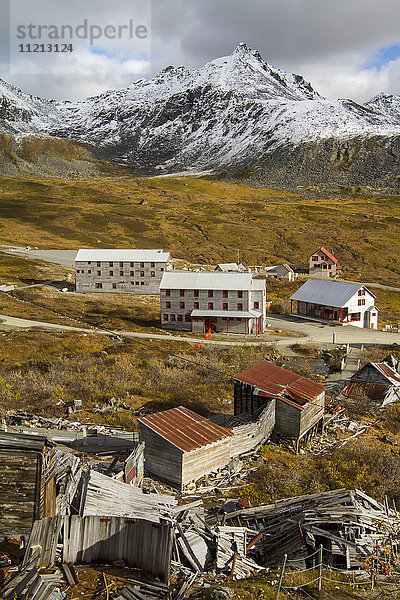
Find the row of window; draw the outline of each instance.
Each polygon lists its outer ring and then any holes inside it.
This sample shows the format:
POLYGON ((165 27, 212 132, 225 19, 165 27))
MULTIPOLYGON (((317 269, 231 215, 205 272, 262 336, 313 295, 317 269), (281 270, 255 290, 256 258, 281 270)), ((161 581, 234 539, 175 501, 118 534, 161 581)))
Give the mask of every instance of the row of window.
POLYGON ((358 302, 358 306, 365 306, 366 300, 364 299, 359 299, 358 302))
MULTIPOLYGON (((135 272, 130 270, 129 275, 127 274, 129 273, 124 273, 124 271, 120 271, 119 274, 120 277, 124 277, 124 275, 128 276, 133 277, 135 277, 135 272)), ((150 277, 155 279, 156 275, 155 271, 150 271, 150 277)), ((145 277, 145 271, 140 271, 140 277, 145 277)), ((112 277, 114 276, 114 271, 109 271, 109 276, 112 277)), ((101 277, 102 275, 102 271, 97 271, 97 276, 101 277)), ((77 273, 84 273, 84 270, 77 270, 77 273)), ((93 272, 89 269, 86 273, 90 274, 93 272)), ((115 273, 115 276, 117 276, 117 273, 115 273)))
MULTIPOLYGON (((229 307, 228 303, 223 303, 223 308, 221 308, 225 311, 229 311, 229 307)), ((237 308, 238 312, 243 310, 243 306, 242 302, 237 304, 237 308)), ((208 304, 208 310, 214 310, 214 303, 210 302, 208 304)), ((170 301, 166 301, 165 306, 166 309, 171 309, 171 303, 170 301)), ((199 302, 194 302, 193 306, 194 310, 198 310, 199 308, 199 302)), ((185 309, 186 307, 186 303, 184 302, 180 302, 180 309, 185 309)), ((259 309, 259 302, 254 302, 254 309, 259 309)))
MULTIPOLYGON (((190 294, 191 290, 188 290, 182 289, 178 292, 180 292, 180 297, 184 297, 186 294, 190 294)), ((223 290, 222 293, 222 297, 224 298, 228 298, 229 292, 228 290, 223 290)), ((237 291, 237 298, 243 298, 243 292, 244 291, 241 290, 237 291)), ((165 292, 165 296, 170 297, 171 295, 171 289, 166 289, 165 292)), ((195 297, 199 297, 200 293, 199 294, 199 290, 193 290, 193 296, 195 297)), ((214 297, 214 290, 208 290, 208 297, 214 297)))
MULTIPOLYGON (((140 286, 138 285, 144 286, 146 282, 142 281, 135 281, 137 282, 132 281, 130 282, 132 286, 140 286)), ((95 289, 103 289, 103 283, 101 282, 96 282, 95 285, 95 289)), ((115 290, 117 289, 117 283, 112 283, 112 289, 115 290)))
MULTIPOLYGON (((128 264, 123 262, 122 261, 118 263, 118 262, 109 261, 108 264, 109 267, 113 267, 119 265, 120 268, 124 268, 125 264, 128 264)), ((139 266, 140 264, 140 268, 144 268, 145 266, 145 262, 141 262, 136 264, 139 266)), ((101 261, 97 261, 96 263, 97 267, 101 267, 102 266, 102 262, 101 261)), ((150 265, 151 268, 155 268, 155 262, 151 262, 150 265)), ((134 265, 134 262, 130 262, 129 264, 133 269, 134 265)), ((88 261, 87 263, 88 265, 92 265, 92 261, 88 261)), ((161 272, 165 269, 161 268, 161 272)))
MULTIPOLYGON (((184 320, 185 322, 189 322, 193 321, 198 322, 203 320, 203 318, 202 317, 196 318, 197 317, 192 318, 189 314, 184 315, 180 314, 177 315, 173 314, 169 315, 164 313, 163 317, 163 321, 165 322, 170 321, 178 321, 182 322, 184 320)), ((235 320, 235 318, 227 319, 229 318, 222 318, 223 322, 228 320, 233 321, 235 320)), ((242 317, 235 317, 238 322, 242 321, 242 317)), ((217 322, 217 318, 213 317, 211 322, 217 322)))

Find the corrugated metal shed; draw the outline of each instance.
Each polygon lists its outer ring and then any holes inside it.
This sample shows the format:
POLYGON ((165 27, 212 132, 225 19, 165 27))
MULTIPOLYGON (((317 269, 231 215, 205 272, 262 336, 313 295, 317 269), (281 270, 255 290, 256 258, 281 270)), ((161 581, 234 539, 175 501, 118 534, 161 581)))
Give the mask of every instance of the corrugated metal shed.
POLYGON ((250 290, 252 286, 252 273, 241 273, 231 272, 227 273, 214 271, 209 272, 174 271, 164 272, 159 289, 175 289, 218 290, 250 290))
POLYGON ((309 279, 289 298, 292 300, 340 308, 345 306, 348 301, 363 288, 375 298, 375 295, 361 283, 352 283, 315 279, 309 279))
POLYGON ((256 388, 262 392, 267 397, 283 397, 284 394, 301 405, 303 405, 317 398, 326 389, 323 385, 295 373, 279 367, 268 361, 263 361, 235 376, 235 380, 243 382, 256 388))
POLYGON ((171 253, 165 252, 161 249, 80 249, 76 256, 75 261, 106 261, 125 262, 129 261, 136 262, 168 262, 171 253))
POLYGON ((180 406, 175 408, 140 418, 139 422, 148 427, 156 433, 182 451, 187 452, 218 441, 232 435, 231 429, 219 426, 209 421, 205 418, 184 407, 180 406))

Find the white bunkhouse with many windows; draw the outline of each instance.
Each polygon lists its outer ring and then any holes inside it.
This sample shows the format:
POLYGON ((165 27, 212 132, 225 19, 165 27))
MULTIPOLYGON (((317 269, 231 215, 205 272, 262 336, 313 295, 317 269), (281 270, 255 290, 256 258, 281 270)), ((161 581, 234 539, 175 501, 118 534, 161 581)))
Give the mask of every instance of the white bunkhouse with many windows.
POLYGON ((170 254, 162 250, 132 249, 80 249, 75 259, 76 275, 76 291, 82 293, 96 292, 115 293, 159 294, 159 287, 162 277, 168 266, 170 254))
POLYGON ((251 273, 240 273, 173 271, 164 273, 160 286, 161 306, 161 324, 164 329, 186 330, 200 333, 209 331, 216 332, 246 334, 258 334, 264 331, 266 324, 266 283, 264 279, 254 279, 251 273))
POLYGON ((377 329, 378 321, 378 310, 375 305, 375 296, 364 284, 314 279, 310 279, 291 296, 291 312, 300 317, 320 321, 326 321, 343 325, 351 325, 363 328, 377 329))

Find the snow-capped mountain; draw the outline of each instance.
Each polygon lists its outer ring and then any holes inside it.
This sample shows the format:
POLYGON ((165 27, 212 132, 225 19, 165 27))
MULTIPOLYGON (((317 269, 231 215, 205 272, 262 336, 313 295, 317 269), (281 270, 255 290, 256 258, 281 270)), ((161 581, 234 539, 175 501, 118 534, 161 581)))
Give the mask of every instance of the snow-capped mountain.
POLYGON ((363 105, 347 100, 330 100, 322 98, 300 75, 292 75, 271 66, 242 42, 230 56, 217 59, 198 69, 167 67, 151 80, 140 80, 123 90, 112 91, 78 102, 49 101, 27 95, 12 86, 0 81, 0 132, 19 138, 25 135, 44 135, 90 144, 101 151, 103 156, 139 168, 171 171, 194 170, 213 170, 233 173, 242 169, 261 170, 275 165, 270 159, 278 160, 280 170, 284 161, 309 154, 311 148, 328 155, 331 165, 340 160, 342 165, 367 160, 374 145, 377 152, 385 154, 389 145, 393 156, 393 140, 400 136, 400 97, 381 95, 363 105))

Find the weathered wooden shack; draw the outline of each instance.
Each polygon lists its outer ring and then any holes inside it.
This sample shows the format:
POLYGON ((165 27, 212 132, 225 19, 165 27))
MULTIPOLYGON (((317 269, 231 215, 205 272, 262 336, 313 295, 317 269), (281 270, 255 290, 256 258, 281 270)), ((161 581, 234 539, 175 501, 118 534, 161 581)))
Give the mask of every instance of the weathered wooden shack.
POLYGON ((370 362, 362 367, 351 377, 350 381, 343 391, 343 395, 349 398, 357 398, 361 396, 366 397, 384 406, 400 399, 400 361, 390 354, 385 360, 379 363, 370 362))
POLYGON ((263 361, 234 377, 234 406, 235 414, 254 414, 275 398, 275 420, 274 435, 294 439, 298 450, 300 441, 309 433, 313 433, 322 423, 325 401, 325 387, 318 383, 291 371, 282 368, 268 361, 263 361))
POLYGON ((233 433, 230 429, 217 425, 188 409, 182 406, 139 418, 139 433, 140 441, 145 443, 145 469, 164 481, 172 484, 181 488, 187 484, 197 480, 206 474, 217 470, 225 466, 230 461, 230 439, 233 433))

